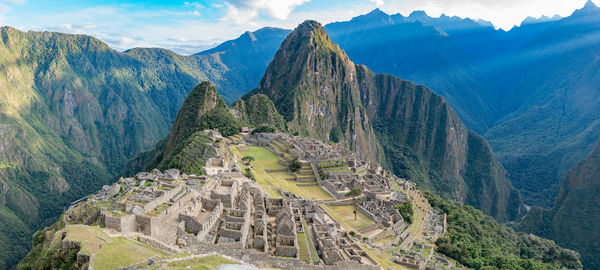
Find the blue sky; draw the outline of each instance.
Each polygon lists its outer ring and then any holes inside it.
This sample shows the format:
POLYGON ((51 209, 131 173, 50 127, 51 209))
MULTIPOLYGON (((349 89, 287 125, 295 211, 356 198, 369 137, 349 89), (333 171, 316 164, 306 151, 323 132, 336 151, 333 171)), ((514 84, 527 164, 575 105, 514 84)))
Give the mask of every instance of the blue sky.
POLYGON ((583 6, 586 0, 392 0, 228 0, 149 1, 129 0, 124 1, 72 0, 45 1, 39 0, 0 0, 0 25, 9 25, 21 30, 54 31, 92 35, 104 41, 117 50, 123 50, 135 47, 162 47, 184 54, 194 53, 214 46, 223 41, 235 38, 247 30, 254 30, 266 26, 271 26, 292 29, 299 23, 307 19, 314 19, 324 24, 335 21, 347 20, 355 16, 366 13, 377 7, 390 14, 401 13, 406 16, 415 10, 424 10, 433 17, 443 14, 491 20, 495 26, 507 29, 519 24, 526 16, 539 17, 543 15, 551 16, 555 14, 567 16, 576 9, 583 6))

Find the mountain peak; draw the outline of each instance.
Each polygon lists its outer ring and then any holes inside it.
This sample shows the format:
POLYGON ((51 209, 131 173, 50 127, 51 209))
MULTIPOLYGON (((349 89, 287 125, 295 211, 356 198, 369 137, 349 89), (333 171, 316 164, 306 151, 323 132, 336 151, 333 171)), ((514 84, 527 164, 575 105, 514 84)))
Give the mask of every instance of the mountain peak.
POLYGON ((584 9, 588 9, 592 8, 597 9, 598 7, 592 0, 588 0, 583 8, 584 9))
POLYGON ((600 9, 592 0, 588 0, 584 6, 584 7, 575 11, 572 16, 584 16, 597 15, 599 12, 600 14, 600 9))
POLYGON ((408 17, 412 19, 427 18, 429 17, 427 13, 425 11, 421 10, 415 10, 417 11, 413 11, 408 17))
POLYGON ((248 39, 253 42, 257 41, 257 39, 254 34, 255 33, 249 32, 251 31, 247 31, 240 37, 247 39, 248 39))
POLYGON ((324 31, 322 26, 319 22, 312 20, 306 20, 298 26, 294 31, 303 34, 308 34, 320 31, 324 31))
POLYGON ((365 16, 372 17, 378 17, 385 16, 385 17, 389 16, 389 15, 378 8, 376 8, 370 12, 366 14, 365 15, 365 16))

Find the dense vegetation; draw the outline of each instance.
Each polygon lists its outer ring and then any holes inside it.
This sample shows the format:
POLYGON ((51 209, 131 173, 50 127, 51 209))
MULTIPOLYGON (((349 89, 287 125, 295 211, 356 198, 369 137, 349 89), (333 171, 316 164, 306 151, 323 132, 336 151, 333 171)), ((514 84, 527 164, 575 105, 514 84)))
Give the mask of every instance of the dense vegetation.
POLYGON ((560 245, 577 250, 582 256, 582 261, 586 268, 595 269, 600 268, 600 246, 598 241, 600 237, 600 200, 597 200, 600 196, 600 140, 590 155, 571 169, 567 175, 558 196, 552 209, 532 208, 519 224, 519 229, 555 240, 560 245))
POLYGON ((277 129, 271 126, 264 124, 260 124, 262 125, 259 125, 251 131, 251 134, 264 133, 274 133, 278 130, 277 129))
POLYGON ((408 201, 400 205, 397 205, 396 208, 399 212, 403 218, 407 223, 412 224, 413 221, 414 211, 413 207, 412 202, 408 201))
POLYGON ((448 228, 446 235, 436 240, 437 251, 450 257, 471 268, 478 269, 556 269, 564 268, 573 269, 582 269, 578 253, 561 248, 552 241, 540 238, 533 235, 517 232, 499 223, 492 218, 469 206, 463 207, 435 195, 431 192, 425 192, 426 197, 434 208, 447 215, 448 228))
POLYGON ((35 233, 33 237, 33 248, 27 256, 19 265, 16 269, 23 270, 31 270, 38 269, 49 270, 56 269, 67 270, 76 269, 77 255, 80 249, 79 247, 61 247, 60 243, 54 243, 52 240, 54 233, 60 230, 64 227, 64 222, 59 221, 46 228, 35 233))

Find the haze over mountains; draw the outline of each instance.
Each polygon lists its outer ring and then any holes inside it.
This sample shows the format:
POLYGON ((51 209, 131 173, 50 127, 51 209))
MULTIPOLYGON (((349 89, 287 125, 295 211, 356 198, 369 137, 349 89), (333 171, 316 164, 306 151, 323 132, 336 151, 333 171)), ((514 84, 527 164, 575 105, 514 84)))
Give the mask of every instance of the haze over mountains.
POLYGON ((589 1, 584 8, 561 20, 544 20, 526 23, 507 32, 495 29, 487 23, 453 17, 432 18, 419 11, 405 17, 399 14, 391 16, 377 10, 349 21, 330 24, 324 27, 334 42, 339 44, 354 62, 368 66, 377 72, 388 73, 425 85, 446 98, 468 127, 487 138, 506 169, 514 185, 523 192, 525 203, 533 205, 550 206, 568 169, 588 154, 600 132, 597 122, 599 118, 595 70, 596 48, 600 43, 595 32, 598 26, 600 9, 589 1))

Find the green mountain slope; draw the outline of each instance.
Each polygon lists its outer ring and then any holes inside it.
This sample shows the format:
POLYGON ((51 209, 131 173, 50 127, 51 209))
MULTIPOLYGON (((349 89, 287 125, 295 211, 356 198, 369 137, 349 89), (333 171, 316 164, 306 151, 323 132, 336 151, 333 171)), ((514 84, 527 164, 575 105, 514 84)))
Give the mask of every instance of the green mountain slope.
POLYGON ((256 94, 264 94, 272 99, 277 109, 284 117, 290 131, 324 140, 339 141, 364 158, 382 161, 398 175, 412 179, 423 187, 432 189, 437 193, 449 198, 472 205, 501 220, 515 219, 521 212, 520 195, 510 184, 501 165, 496 159, 484 139, 467 130, 449 104, 442 98, 423 86, 418 86, 390 75, 375 74, 365 67, 353 64, 339 47, 333 44, 318 22, 308 21, 301 25, 284 41, 257 88, 243 98, 246 99, 256 94))
POLYGON ((448 229, 447 234, 436 241, 437 251, 448 256, 473 269, 581 269, 582 265, 576 252, 559 247, 552 241, 533 235, 515 231, 507 226, 500 224, 492 218, 469 206, 464 207, 441 198, 427 191, 425 196, 434 208, 443 213, 447 214, 448 229))
POLYGON ((188 95, 179 112, 169 135, 159 142, 154 149, 143 153, 128 162, 124 172, 125 175, 133 175, 140 171, 146 171, 158 168, 162 170, 172 168, 184 169, 181 160, 186 148, 194 147, 198 142, 197 138, 204 129, 218 129, 223 136, 230 136, 239 133, 243 125, 253 127, 264 124, 283 129, 285 125, 283 118, 277 111, 271 100, 264 96, 258 95, 246 101, 238 100, 229 108, 216 89, 209 81, 204 81, 193 89, 188 95))
POLYGON ((568 172, 553 208, 547 210, 535 207, 522 220, 519 228, 524 231, 534 233, 554 240, 559 244, 579 251, 582 256, 582 261, 587 269, 600 269, 600 263, 600 244, 600 201, 598 197, 600 193, 600 142, 599 140, 594 149, 586 159, 580 162, 568 172))
POLYGON ((307 21, 300 26, 286 38, 256 89, 246 95, 245 100, 256 94, 263 94, 272 99, 277 109, 284 117, 288 124, 289 129, 302 135, 315 137, 325 141, 331 140, 336 142, 340 141, 367 159, 375 160, 379 151, 376 140, 364 108, 360 104, 360 97, 358 93, 359 82, 356 78, 356 67, 341 49, 332 43, 319 23, 312 21, 307 21))
POLYGON ((0 238, 7 239, 0 247, 0 270, 13 266, 25 254, 34 231, 54 221, 69 203, 98 189, 114 175, 121 172, 127 160, 139 153, 152 147, 158 140, 166 135, 189 90, 203 80, 210 80, 219 86, 227 100, 232 101, 247 91, 246 85, 255 85, 266 67, 266 60, 271 59, 279 43, 276 36, 286 34, 287 30, 271 29, 262 35, 263 39, 250 40, 257 49, 265 49, 262 54, 256 56, 259 63, 248 67, 235 61, 249 61, 244 54, 235 54, 233 49, 193 56, 181 56, 167 50, 138 48, 119 53, 94 37, 45 32, 22 32, 9 27, 1 27, 0 35, 0 210, 11 225, 0 231, 0 238), (232 76, 241 72, 258 75, 251 77, 232 76))
POLYGON ((597 139, 600 135, 600 118, 598 112, 600 108, 598 61, 597 53, 600 49, 600 44, 596 38, 597 30, 600 25, 600 9, 590 0, 584 8, 576 11, 570 16, 555 23, 544 32, 525 45, 515 57, 522 60, 508 71, 503 89, 511 89, 503 94, 504 102, 512 107, 512 111, 497 122, 485 135, 509 172, 515 186, 521 190, 525 196, 530 198, 526 202, 545 207, 551 207, 553 200, 560 190, 561 184, 569 169, 591 152, 597 139))

